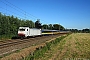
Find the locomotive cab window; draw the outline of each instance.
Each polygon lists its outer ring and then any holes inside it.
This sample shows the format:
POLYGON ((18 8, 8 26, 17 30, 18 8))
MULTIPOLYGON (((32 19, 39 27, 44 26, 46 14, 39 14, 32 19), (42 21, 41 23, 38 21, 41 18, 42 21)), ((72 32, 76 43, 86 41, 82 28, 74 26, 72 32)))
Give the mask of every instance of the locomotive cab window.
POLYGON ((19 29, 19 31, 25 31, 25 29, 19 29))
POLYGON ((28 32, 28 29, 27 30, 28 32))

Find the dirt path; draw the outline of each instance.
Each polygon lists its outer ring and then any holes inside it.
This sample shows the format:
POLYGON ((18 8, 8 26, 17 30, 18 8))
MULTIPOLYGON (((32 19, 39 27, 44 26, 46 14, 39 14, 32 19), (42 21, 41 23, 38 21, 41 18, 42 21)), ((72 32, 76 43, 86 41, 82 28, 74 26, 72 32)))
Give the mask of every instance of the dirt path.
POLYGON ((45 53, 44 55, 45 56, 37 60, 89 60, 90 58, 90 34, 89 33, 85 34, 87 33, 74 33, 70 35, 64 39, 59 42, 61 43, 58 43, 58 44, 54 46, 54 45, 51 46, 51 50, 45 53))

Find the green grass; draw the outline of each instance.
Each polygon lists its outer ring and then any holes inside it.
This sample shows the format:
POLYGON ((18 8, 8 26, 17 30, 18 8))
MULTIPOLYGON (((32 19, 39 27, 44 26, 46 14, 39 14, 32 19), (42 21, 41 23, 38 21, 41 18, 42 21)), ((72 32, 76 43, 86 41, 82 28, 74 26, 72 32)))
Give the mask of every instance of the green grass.
MULTIPOLYGON (((46 46, 43 47, 44 48, 38 49, 33 54, 31 54, 25 58, 23 58, 22 60, 35 60, 35 59, 39 59, 46 56, 45 54, 46 52, 48 53, 48 52, 50 52, 51 49, 53 46, 57 45, 61 40, 64 39, 66 36, 62 36, 60 38, 56 38, 56 40, 54 40, 48 43, 46 43, 46 46)), ((52 56, 52 54, 49 55, 49 56, 47 56, 48 59, 50 57, 52 56)), ((68 35, 67 35, 68 36, 68 35)))
POLYGON ((15 36, 17 35, 0 35, 0 41, 4 40, 2 41, 10 39, 15 36))

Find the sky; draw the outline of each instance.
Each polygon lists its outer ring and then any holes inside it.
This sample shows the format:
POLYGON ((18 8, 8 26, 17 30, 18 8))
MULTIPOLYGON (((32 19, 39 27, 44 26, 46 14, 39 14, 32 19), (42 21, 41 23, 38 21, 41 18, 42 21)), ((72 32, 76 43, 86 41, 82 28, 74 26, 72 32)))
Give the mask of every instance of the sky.
POLYGON ((24 19, 28 19, 34 21, 34 22, 38 19, 40 19, 40 22, 43 24, 59 24, 63 26, 68 29, 79 29, 90 28, 90 0, 0 0, 0 12, 2 12, 4 14, 9 15, 13 15, 19 18, 24 19))

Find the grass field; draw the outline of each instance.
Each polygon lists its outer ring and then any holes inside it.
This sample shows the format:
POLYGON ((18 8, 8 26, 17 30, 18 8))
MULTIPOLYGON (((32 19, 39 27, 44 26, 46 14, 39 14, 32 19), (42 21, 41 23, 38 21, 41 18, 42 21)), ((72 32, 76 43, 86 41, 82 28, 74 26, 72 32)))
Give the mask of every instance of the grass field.
MULTIPOLYGON (((33 54, 26 55, 28 56, 26 57, 27 56, 23 57, 24 56, 21 57, 20 55, 16 56, 18 55, 13 56, 16 57, 11 59, 6 58, 8 59, 4 58, 6 59, 0 59, 3 60, 16 60, 17 59, 18 60, 17 56, 18 57, 22 58, 20 59, 23 60, 90 60, 90 33, 73 33, 69 35, 61 36, 60 38, 56 38, 56 39, 46 43, 45 46, 40 49, 35 50, 33 53, 33 54)), ((29 51, 32 51, 28 48, 24 51, 27 53, 29 53, 29 51)), ((25 53, 23 53, 23 51, 20 53, 17 54, 21 54, 25 55, 25 53)), ((12 56, 14 55, 10 55, 12 56)))
MULTIPOLYGON (((58 43, 56 44, 51 44, 50 48, 51 49, 46 52, 41 56, 38 56, 40 57, 33 59, 36 60, 89 60, 90 58, 90 33, 74 33, 70 35, 65 38, 58 43)), ((29 59, 24 59, 27 60, 29 59)))

